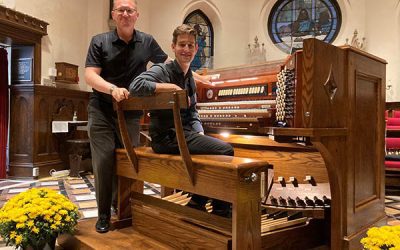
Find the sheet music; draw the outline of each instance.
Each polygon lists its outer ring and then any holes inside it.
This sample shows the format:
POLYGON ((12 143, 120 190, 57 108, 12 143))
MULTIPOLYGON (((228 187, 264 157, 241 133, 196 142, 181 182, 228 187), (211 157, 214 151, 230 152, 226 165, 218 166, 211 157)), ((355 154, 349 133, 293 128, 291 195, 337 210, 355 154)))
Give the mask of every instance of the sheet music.
POLYGON ((66 121, 52 121, 52 133, 67 133, 68 131, 68 122, 66 121))

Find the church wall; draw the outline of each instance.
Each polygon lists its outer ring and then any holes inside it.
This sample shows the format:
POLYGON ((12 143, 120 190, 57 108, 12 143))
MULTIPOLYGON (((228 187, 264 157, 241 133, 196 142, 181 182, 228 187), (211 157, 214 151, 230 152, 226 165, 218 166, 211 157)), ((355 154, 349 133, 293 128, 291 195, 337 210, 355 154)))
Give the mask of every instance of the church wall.
POLYGON ((66 62, 79 65, 79 85, 63 84, 64 87, 85 90, 87 89, 84 79, 84 64, 89 42, 92 35, 104 31, 107 27, 107 18, 104 17, 108 11, 108 1, 89 0, 85 1, 77 0, 61 1, 37 0, 33 1, 15 0, 15 9, 45 21, 49 23, 48 30, 48 35, 43 37, 42 42, 42 82, 47 82, 49 68, 55 68, 55 62, 66 62))
MULTIPOLYGON (((219 0, 191 1, 188 5, 186 1, 175 1, 172 6, 168 1, 158 0, 152 0, 151 8, 150 33, 160 35, 160 44, 165 48, 169 48, 169 39, 172 28, 182 22, 185 16, 195 9, 201 9, 211 20, 214 26, 215 36, 215 51, 214 66, 218 68, 248 63, 247 53, 248 49, 247 45, 253 43, 256 35, 260 44, 265 43, 267 61, 285 58, 286 54, 278 49, 269 38, 267 30, 268 15, 276 1, 268 0, 243 0, 225 1, 219 0), (165 20, 169 20, 167 26, 165 20)), ((387 84, 393 86, 387 92, 387 101, 400 100, 400 78, 398 72, 400 66, 399 55, 400 45, 399 41, 400 33, 399 24, 400 0, 381 1, 363 0, 338 0, 342 13, 342 24, 341 29, 333 44, 338 46, 346 43, 346 38, 350 42, 356 29, 360 43, 366 37, 365 50, 388 61, 387 70, 387 84)))
MULTIPOLYGON (((153 0, 150 5, 150 29, 146 32, 150 32, 157 40, 163 49, 173 58, 171 47, 172 32, 174 28, 182 23, 186 15, 197 9, 201 9, 209 18, 213 24, 214 32, 215 46, 214 63, 215 67, 222 67, 231 66, 233 61, 237 66, 237 62, 242 62, 246 60, 246 49, 248 41, 247 34, 248 26, 247 15, 240 15, 237 10, 246 11, 248 8, 246 1, 238 0, 231 0, 228 5, 222 1, 193 1, 175 0, 173 5, 167 1, 153 0), (222 20, 231 20, 228 22, 223 23, 222 20)), ((140 10, 143 11, 142 3, 146 1, 139 1, 140 10)))
MULTIPOLYGON (((260 44, 265 43, 267 60, 276 60, 284 58, 286 54, 273 45, 267 33, 267 21, 269 13, 276 0, 195 0, 191 1, 181 0, 168 1, 162 0, 138 0, 140 17, 137 23, 137 28, 154 36, 165 51, 173 58, 172 51, 170 47, 172 30, 183 21, 184 17, 193 10, 200 9, 207 15, 213 24, 215 43, 214 66, 218 68, 244 64, 248 63, 248 44, 253 42, 256 35, 260 44)), ((49 35, 43 38, 42 67, 42 78, 48 77, 48 67, 54 67, 54 62, 63 61, 79 65, 80 89, 86 89, 83 77, 85 57, 91 36, 107 30, 109 0, 92 0, 82 1, 78 0, 62 1, 37 0, 33 1, 15 0, 15 9, 49 22, 48 31, 49 35)), ((387 84, 393 87, 387 91, 387 101, 400 101, 400 80, 398 68, 400 68, 400 26, 400 0, 387 0, 383 1, 365 0, 338 0, 342 13, 342 24, 340 32, 333 45, 344 45, 347 38, 350 42, 354 32, 357 28, 359 41, 366 37, 366 51, 388 60, 387 71, 387 84)))
POLYGON ((367 45, 366 51, 383 58, 388 62, 387 66, 386 77, 387 86, 392 85, 392 87, 386 91, 386 101, 400 101, 400 23, 400 0, 373 1, 367 0, 366 9, 365 13, 367 13, 365 17, 367 45))

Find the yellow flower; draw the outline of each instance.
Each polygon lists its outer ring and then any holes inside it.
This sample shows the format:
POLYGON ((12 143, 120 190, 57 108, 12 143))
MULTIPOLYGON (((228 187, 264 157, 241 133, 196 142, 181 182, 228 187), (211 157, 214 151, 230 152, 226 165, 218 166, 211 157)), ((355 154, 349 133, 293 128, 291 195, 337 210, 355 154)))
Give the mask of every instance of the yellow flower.
POLYGON ((21 243, 23 238, 22 235, 18 235, 15 237, 15 241, 17 245, 21 243))
POLYGON ((32 227, 34 226, 34 222, 35 221, 31 220, 27 222, 27 226, 31 228, 32 227))
POLYGON ((64 209, 61 209, 59 212, 60 215, 64 215, 68 214, 68 211, 64 209))
POLYGON ((23 223, 17 223, 16 226, 17 229, 24 228, 25 226, 25 224, 23 223))
POLYGON ((8 239, 10 244, 14 244, 17 248, 31 244, 35 244, 42 239, 51 237, 60 233, 68 232, 72 232, 77 223, 78 215, 78 208, 64 196, 51 189, 43 188, 33 188, 11 198, 0 210, 0 227, 1 237, 8 239))
POLYGON ((55 221, 59 221, 63 218, 58 214, 57 213, 54 217, 54 218, 55 221))
POLYGON ((10 239, 14 239, 16 236, 16 232, 14 231, 13 230, 10 234, 10 239))
POLYGON ((389 249, 393 250, 398 249, 400 250, 400 226, 383 226, 378 228, 376 227, 369 229, 367 233, 367 237, 363 238, 361 241, 364 247, 364 249, 371 250, 389 249))
POLYGON ((36 227, 33 227, 32 229, 32 233, 33 232, 36 234, 38 234, 40 230, 36 227))
POLYGON ((44 217, 45 220, 51 222, 52 220, 50 215, 48 214, 47 213, 44 217))
POLYGON ((48 213, 51 217, 52 216, 55 214, 55 211, 53 210, 49 210, 48 213))

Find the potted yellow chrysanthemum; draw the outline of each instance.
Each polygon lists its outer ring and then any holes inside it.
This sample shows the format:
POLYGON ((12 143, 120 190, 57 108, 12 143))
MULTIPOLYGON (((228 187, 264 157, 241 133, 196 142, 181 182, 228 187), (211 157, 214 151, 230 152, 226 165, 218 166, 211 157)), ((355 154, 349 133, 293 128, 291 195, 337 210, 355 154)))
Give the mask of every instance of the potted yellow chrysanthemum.
POLYGON ((0 210, 0 234, 6 241, 8 245, 13 245, 25 249, 29 247, 35 249, 43 249, 46 244, 54 244, 57 236, 62 233, 72 233, 77 222, 78 216, 78 207, 70 201, 67 197, 53 190, 46 188, 33 188, 11 198, 0 210))
POLYGON ((400 226, 383 226, 378 228, 376 227, 370 228, 367 232, 367 237, 363 238, 361 242, 366 250, 400 250, 400 226))

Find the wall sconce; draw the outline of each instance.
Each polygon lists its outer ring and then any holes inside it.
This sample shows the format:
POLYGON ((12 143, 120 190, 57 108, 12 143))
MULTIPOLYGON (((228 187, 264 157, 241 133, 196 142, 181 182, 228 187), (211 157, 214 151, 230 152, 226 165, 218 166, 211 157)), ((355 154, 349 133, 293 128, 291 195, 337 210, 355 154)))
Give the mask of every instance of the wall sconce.
POLYGON ((367 38, 363 37, 361 42, 360 40, 359 42, 358 33, 357 29, 354 30, 353 36, 351 40, 351 43, 349 44, 349 40, 350 39, 346 38, 346 45, 349 45, 353 47, 363 50, 365 50, 366 44, 366 39, 367 38))
POLYGON ((254 39, 254 44, 248 44, 248 54, 249 62, 253 64, 254 63, 266 62, 266 51, 264 43, 260 44, 258 41, 258 37, 256 36, 254 39))
POLYGON ((387 80, 386 85, 385 83, 386 87, 387 92, 388 91, 392 89, 393 85, 391 84, 391 80, 387 80))

